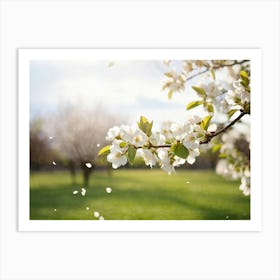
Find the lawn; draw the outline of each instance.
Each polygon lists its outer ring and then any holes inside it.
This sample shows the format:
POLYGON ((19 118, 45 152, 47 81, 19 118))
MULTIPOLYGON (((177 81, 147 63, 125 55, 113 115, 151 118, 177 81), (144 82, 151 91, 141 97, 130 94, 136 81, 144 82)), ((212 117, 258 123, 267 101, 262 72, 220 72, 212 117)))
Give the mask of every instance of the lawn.
POLYGON ((48 172, 32 173, 30 177, 30 219, 41 220, 54 220, 58 219, 69 220, 82 219, 80 220, 96 219, 92 212, 97 211, 107 220, 225 220, 229 219, 236 220, 243 220, 250 219, 250 198, 243 195, 238 189, 239 181, 228 181, 211 171, 178 171, 170 176, 161 170, 131 170, 121 169, 112 172, 110 176, 105 172, 97 171, 92 174, 91 181, 85 196, 78 194, 74 195, 72 191, 79 190, 83 187, 80 173, 76 185, 71 184, 70 175, 66 172, 48 172), (105 190, 108 186, 113 190, 109 195, 105 190))

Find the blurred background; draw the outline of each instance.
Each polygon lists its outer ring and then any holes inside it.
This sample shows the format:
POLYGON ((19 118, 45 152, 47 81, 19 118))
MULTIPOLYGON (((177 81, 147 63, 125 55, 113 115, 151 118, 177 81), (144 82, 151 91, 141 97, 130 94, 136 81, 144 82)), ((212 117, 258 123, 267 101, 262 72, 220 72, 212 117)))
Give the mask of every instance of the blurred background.
MULTIPOLYGON (((187 219, 250 219, 250 200, 238 190, 239 182, 229 181, 215 174, 215 166, 218 159, 216 154, 204 149, 194 165, 184 165, 177 169, 176 174, 168 175, 158 168, 149 169, 139 157, 132 166, 127 165, 117 170, 113 170, 110 164, 96 155, 103 146, 110 144, 104 140, 108 129, 114 125, 127 124, 136 124, 141 114, 154 121, 155 127, 165 121, 184 121, 194 113, 185 110, 185 105, 196 97, 190 86, 196 82, 195 78, 186 88, 184 92, 174 95, 171 102, 161 88, 166 66, 160 61, 31 61, 30 66, 30 219, 97 219, 101 217, 107 219, 162 219, 166 220, 187 219), (86 189, 86 195, 81 195, 81 189, 86 189)), ((198 108, 196 114, 203 116, 204 112, 198 108)), ((180 62, 175 62, 173 67, 180 66, 180 62)))

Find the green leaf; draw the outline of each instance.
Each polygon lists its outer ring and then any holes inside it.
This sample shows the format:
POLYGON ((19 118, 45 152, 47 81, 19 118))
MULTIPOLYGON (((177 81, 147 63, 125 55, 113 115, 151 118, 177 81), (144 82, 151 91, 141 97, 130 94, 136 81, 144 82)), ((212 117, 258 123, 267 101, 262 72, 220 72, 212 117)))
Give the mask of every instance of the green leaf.
POLYGON ((138 124, 139 129, 140 129, 149 137, 150 137, 152 133, 153 121, 149 122, 147 118, 143 116, 141 116, 139 121, 138 124))
POLYGON ((243 82, 243 86, 245 86, 245 88, 248 87, 249 83, 249 76, 247 72, 243 70, 241 71, 240 72, 240 76, 243 82))
POLYGON ((234 114, 236 112, 240 110, 237 109, 233 109, 227 112, 229 113, 227 113, 228 115, 229 120, 234 114))
POLYGON ((200 125, 203 130, 207 130, 209 126, 211 120, 213 116, 209 115, 205 117, 202 121, 200 125))
POLYGON ((212 152, 214 153, 220 150, 222 146, 222 144, 217 144, 212 147, 212 152))
POLYGON ((225 153, 220 153, 219 156, 219 158, 227 158, 227 154, 225 153))
POLYGON ((243 79, 249 79, 248 73, 246 71, 242 70, 241 72, 240 70, 240 77, 243 79))
POLYGON ((99 157, 101 155, 106 155, 110 153, 110 149, 111 145, 108 145, 104 147, 98 152, 99 157))
POLYGON ((146 133, 148 137, 150 137, 152 133, 153 121, 149 122, 147 125, 147 129, 146 133))
POLYGON ((206 107, 207 111, 213 113, 214 112, 214 108, 212 104, 210 103, 206 103, 204 106, 206 107))
POLYGON ((240 82, 243 87, 246 88, 247 86, 247 85, 243 80, 240 82))
POLYGON ((192 87, 198 94, 202 96, 206 96, 206 93, 204 89, 196 86, 192 86, 192 87))
POLYGON ((194 102, 190 102, 186 107, 187 110, 189 110, 198 106, 204 103, 202 102, 204 101, 192 101, 194 102))
POLYGON ((212 67, 210 71, 210 72, 213 79, 214 81, 216 79, 215 72, 215 71, 212 67))
POLYGON ((165 76, 169 78, 173 78, 173 77, 172 73, 168 72, 164 73, 165 76))
POLYGON ((176 142, 177 143, 173 143, 170 150, 177 156, 184 159, 189 155, 189 151, 188 150, 182 143, 176 142))
POLYGON ((135 148, 131 146, 128 148, 127 156, 129 163, 132 165, 136 155, 136 150, 137 152, 136 148, 135 148))
POLYGON ((169 90, 168 94, 168 98, 169 100, 172 99, 173 91, 171 90, 169 90))
POLYGON ((127 146, 127 143, 125 142, 121 142, 119 145, 120 148, 123 148, 127 146))
POLYGON ((143 124, 148 122, 148 119, 146 117, 142 116, 140 116, 140 122, 143 123, 143 124))

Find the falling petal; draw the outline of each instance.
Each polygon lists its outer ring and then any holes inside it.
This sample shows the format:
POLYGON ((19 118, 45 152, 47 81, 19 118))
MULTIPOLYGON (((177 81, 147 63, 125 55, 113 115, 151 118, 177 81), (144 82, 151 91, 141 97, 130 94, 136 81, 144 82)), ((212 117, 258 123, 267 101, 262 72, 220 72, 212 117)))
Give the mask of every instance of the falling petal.
POLYGON ((83 188, 81 190, 81 195, 84 196, 85 196, 86 192, 86 190, 87 189, 83 188))
POLYGON ((89 211, 91 209, 88 207, 86 207, 86 210, 89 211))
POLYGON ((109 195, 112 191, 113 190, 109 187, 108 188, 107 186, 106 191, 109 195))
POLYGON ((89 163, 85 163, 86 167, 88 168, 92 168, 92 164, 88 162, 89 163))
POLYGON ((54 138, 51 136, 49 136, 49 139, 52 140, 54 138))
POLYGON ((54 161, 51 163, 55 166, 56 166, 56 162, 54 161))
POLYGON ((114 61, 110 61, 108 64, 108 67, 111 67, 115 64, 114 61))
POLYGON ((98 218, 100 214, 98 213, 100 212, 94 211, 94 215, 97 219, 98 218))
POLYGON ((99 143, 95 146, 100 147, 100 144, 99 143))
POLYGON ((170 60, 163 60, 163 64, 166 66, 169 66, 170 64, 170 60))
POLYGON ((78 191, 76 190, 74 191, 73 192, 74 195, 78 194, 78 191))
POLYGON ((104 218, 105 217, 101 216, 100 215, 99 220, 104 220, 104 218))

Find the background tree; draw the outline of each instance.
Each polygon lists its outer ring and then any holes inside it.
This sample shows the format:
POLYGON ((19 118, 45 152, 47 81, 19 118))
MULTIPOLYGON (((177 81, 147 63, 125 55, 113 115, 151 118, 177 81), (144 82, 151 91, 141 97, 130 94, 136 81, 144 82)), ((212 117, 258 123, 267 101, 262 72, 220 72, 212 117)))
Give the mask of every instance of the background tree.
POLYGON ((109 113, 101 106, 97 106, 94 108, 89 108, 82 104, 76 105, 69 105, 59 108, 55 114, 49 119, 48 131, 53 135, 54 139, 53 143, 62 154, 66 161, 66 164, 71 173, 74 180, 77 167, 81 169, 83 173, 83 182, 86 188, 89 184, 90 175, 93 169, 97 166, 98 162, 97 154, 101 147, 106 144, 105 136, 108 129, 113 125, 121 122, 120 117, 116 117, 115 115, 109 113))
POLYGON ((41 118, 36 118, 30 121, 30 166, 31 170, 39 170, 52 164, 53 159, 58 157, 58 153, 51 147, 50 140, 43 128, 44 126, 44 120, 41 118))

